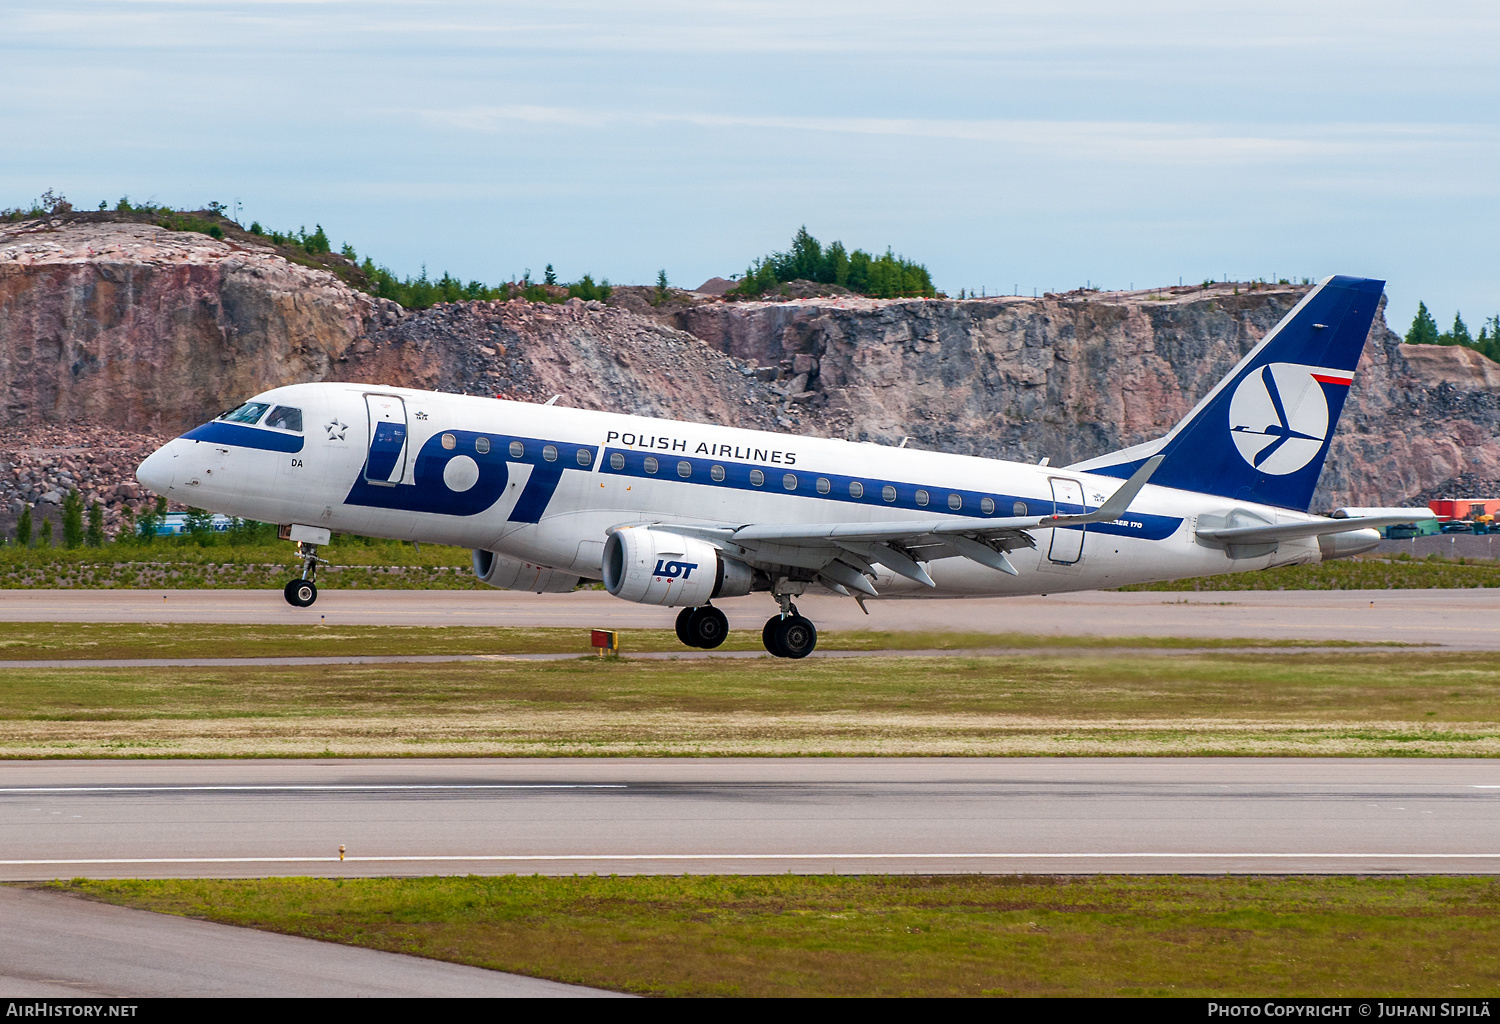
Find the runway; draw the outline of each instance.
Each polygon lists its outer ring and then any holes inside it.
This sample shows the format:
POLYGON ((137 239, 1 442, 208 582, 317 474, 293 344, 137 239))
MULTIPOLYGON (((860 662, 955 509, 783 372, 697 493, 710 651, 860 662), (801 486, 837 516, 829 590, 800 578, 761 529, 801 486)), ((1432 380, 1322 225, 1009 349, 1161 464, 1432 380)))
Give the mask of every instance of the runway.
MULTIPOLYGON (((812 594, 798 600, 799 609, 824 630, 948 631, 1074 636, 1125 636, 1392 641, 1500 651, 1500 589, 1452 590, 1169 592, 1084 592, 1049 596, 958 600, 869 601, 867 617, 851 599, 812 594)), ((274 624, 359 624, 671 629, 676 610, 622 602, 601 591, 538 595, 503 591, 323 591, 312 609, 293 609, 278 591, 0 590, 0 622, 182 622, 274 624)), ((764 594, 718 602, 734 629, 758 632, 775 606, 764 594)))
POLYGON ((1500 873, 1500 761, 1391 759, 612 759, 511 760, 24 762, 0 764, 0 878, 314 875, 988 872, 1500 873))

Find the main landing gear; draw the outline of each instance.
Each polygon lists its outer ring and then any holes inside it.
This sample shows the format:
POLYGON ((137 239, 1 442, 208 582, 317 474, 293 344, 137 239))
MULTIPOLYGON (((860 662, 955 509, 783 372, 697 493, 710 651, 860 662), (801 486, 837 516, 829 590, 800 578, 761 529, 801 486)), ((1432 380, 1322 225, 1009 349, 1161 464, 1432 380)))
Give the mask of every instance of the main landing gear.
POLYGON ((315 579, 318 564, 321 560, 317 556, 318 545, 298 541, 297 549, 299 557, 303 559, 303 566, 301 577, 289 581, 284 588, 284 595, 287 602, 295 607, 303 608, 312 606, 317 597, 317 589, 315 579))
POLYGON ((676 632, 679 640, 687 646, 708 649, 717 648, 725 641, 728 631, 727 618, 721 610, 708 605, 681 609, 676 621, 676 632))
MULTIPOLYGON (((812 653, 817 644, 817 630, 810 620, 800 615, 789 594, 776 594, 783 610, 766 622, 762 632, 763 643, 769 653, 779 658, 801 659, 812 653)), ((727 617, 719 609, 705 605, 681 609, 675 627, 678 638, 685 645, 702 649, 718 648, 728 635, 727 617)))
POLYGON ((785 612, 770 618, 763 627, 762 638, 767 651, 777 657, 799 659, 807 656, 816 648, 817 632, 813 622, 799 614, 794 604, 787 602, 785 612))

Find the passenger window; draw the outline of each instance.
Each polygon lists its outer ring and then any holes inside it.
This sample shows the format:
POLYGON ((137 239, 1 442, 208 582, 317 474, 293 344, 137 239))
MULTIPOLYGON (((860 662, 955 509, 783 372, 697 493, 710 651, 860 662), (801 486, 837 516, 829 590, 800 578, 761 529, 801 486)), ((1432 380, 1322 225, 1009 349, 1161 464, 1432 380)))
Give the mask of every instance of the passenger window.
POLYGON ((610 467, 616 471, 625 469, 625 458, 623 454, 616 452, 611 455, 610 460, 610 467))
POLYGON ((987 497, 981 499, 980 507, 983 514, 988 515, 993 514, 995 507, 994 499, 987 497))
POLYGON ((257 422, 269 407, 268 403, 247 402, 239 407, 223 414, 220 418, 225 421, 238 423, 253 424, 257 422))
POLYGON ((444 449, 451 450, 455 449, 456 445, 456 439, 454 435, 450 433, 444 433, 441 438, 441 444, 444 449))
POLYGON ((720 465, 714 465, 711 469, 711 479, 716 482, 722 482, 725 478, 725 469, 720 465))
POLYGON ((816 488, 819 494, 828 494, 831 489, 830 481, 826 478, 819 477, 816 481, 816 488))
POLYGON ((302 413, 300 409, 289 407, 279 406, 274 408, 264 425, 275 428, 298 432, 302 432, 302 413))
POLYGON ((962 499, 960 495, 956 493, 951 493, 948 497, 948 504, 951 510, 959 510, 962 506, 962 499))
POLYGON ((545 445, 542 452, 544 460, 551 462, 555 462, 558 457, 558 451, 556 447, 552 445, 545 445))
POLYGON ((864 491, 863 484, 858 481, 852 481, 849 485, 849 493, 852 498, 862 498, 864 491))
POLYGON ((654 457, 648 457, 644 461, 644 465, 645 471, 649 474, 653 474, 657 473, 659 467, 658 460, 654 457))
POLYGON ((509 446, 509 453, 512 459, 520 459, 524 457, 525 452, 523 443, 519 441, 512 441, 509 446))
POLYGON ((897 492, 895 487, 890 485, 885 485, 882 490, 882 496, 884 501, 889 502, 894 502, 897 497, 897 492))
POLYGON ((755 469, 750 472, 750 481, 753 486, 759 487, 764 484, 765 477, 763 471, 755 469))
POLYGON ((785 489, 789 491, 795 491, 798 485, 798 481, 796 475, 788 473, 783 476, 783 484, 785 489))
POLYGON ((488 454, 491 449, 491 443, 489 438, 485 437, 480 437, 475 440, 475 449, 478 454, 488 454))
POLYGON ((1024 517, 1028 515, 1027 505, 1024 502, 1018 501, 1013 504, 1013 515, 1017 517, 1024 517))
POLYGON ((922 489, 918 489, 915 493, 915 500, 917 505, 921 506, 925 506, 928 504, 929 498, 928 492, 922 489))
POLYGON ((683 460, 677 464, 677 472, 680 477, 686 479, 691 477, 692 471, 692 466, 689 461, 683 460))
POLYGON ((589 467, 592 462, 592 453, 591 449, 581 448, 576 451, 576 461, 582 467, 589 467))

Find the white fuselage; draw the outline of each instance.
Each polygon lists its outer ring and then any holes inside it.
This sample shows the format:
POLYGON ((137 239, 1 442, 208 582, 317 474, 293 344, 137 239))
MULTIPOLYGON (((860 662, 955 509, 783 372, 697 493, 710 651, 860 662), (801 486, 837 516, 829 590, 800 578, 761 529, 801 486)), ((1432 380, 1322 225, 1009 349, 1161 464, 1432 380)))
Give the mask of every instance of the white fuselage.
MULTIPOLYGON (((598 579, 607 530, 648 523, 694 525, 845 523, 1018 516, 1093 510, 1121 485, 1121 479, 1056 468, 885 446, 398 388, 316 382, 273 389, 255 400, 302 410, 301 433, 257 426, 222 429, 214 422, 168 444, 141 466, 141 479, 178 502, 240 517, 346 533, 485 549, 568 573, 598 579)), ((1316 517, 1253 503, 1147 485, 1121 520, 1072 529, 1036 530, 1036 547, 1011 550, 1015 577, 961 557, 942 557, 927 565, 935 590, 881 570, 874 583, 882 595, 933 597, 1029 594, 1098 588, 1320 561, 1317 538, 1281 542, 1272 553, 1240 558, 1194 537, 1197 518, 1245 509, 1267 523, 1302 523, 1316 517)))

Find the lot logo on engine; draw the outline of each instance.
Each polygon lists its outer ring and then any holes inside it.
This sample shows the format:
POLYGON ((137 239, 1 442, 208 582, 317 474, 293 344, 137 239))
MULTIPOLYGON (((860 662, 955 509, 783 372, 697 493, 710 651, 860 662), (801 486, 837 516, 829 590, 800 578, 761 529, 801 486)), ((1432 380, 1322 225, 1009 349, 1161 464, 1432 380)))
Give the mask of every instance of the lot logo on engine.
POLYGON ((653 575, 662 578, 689 580, 692 571, 698 568, 698 563, 689 563, 677 561, 665 561, 658 558, 653 575))

